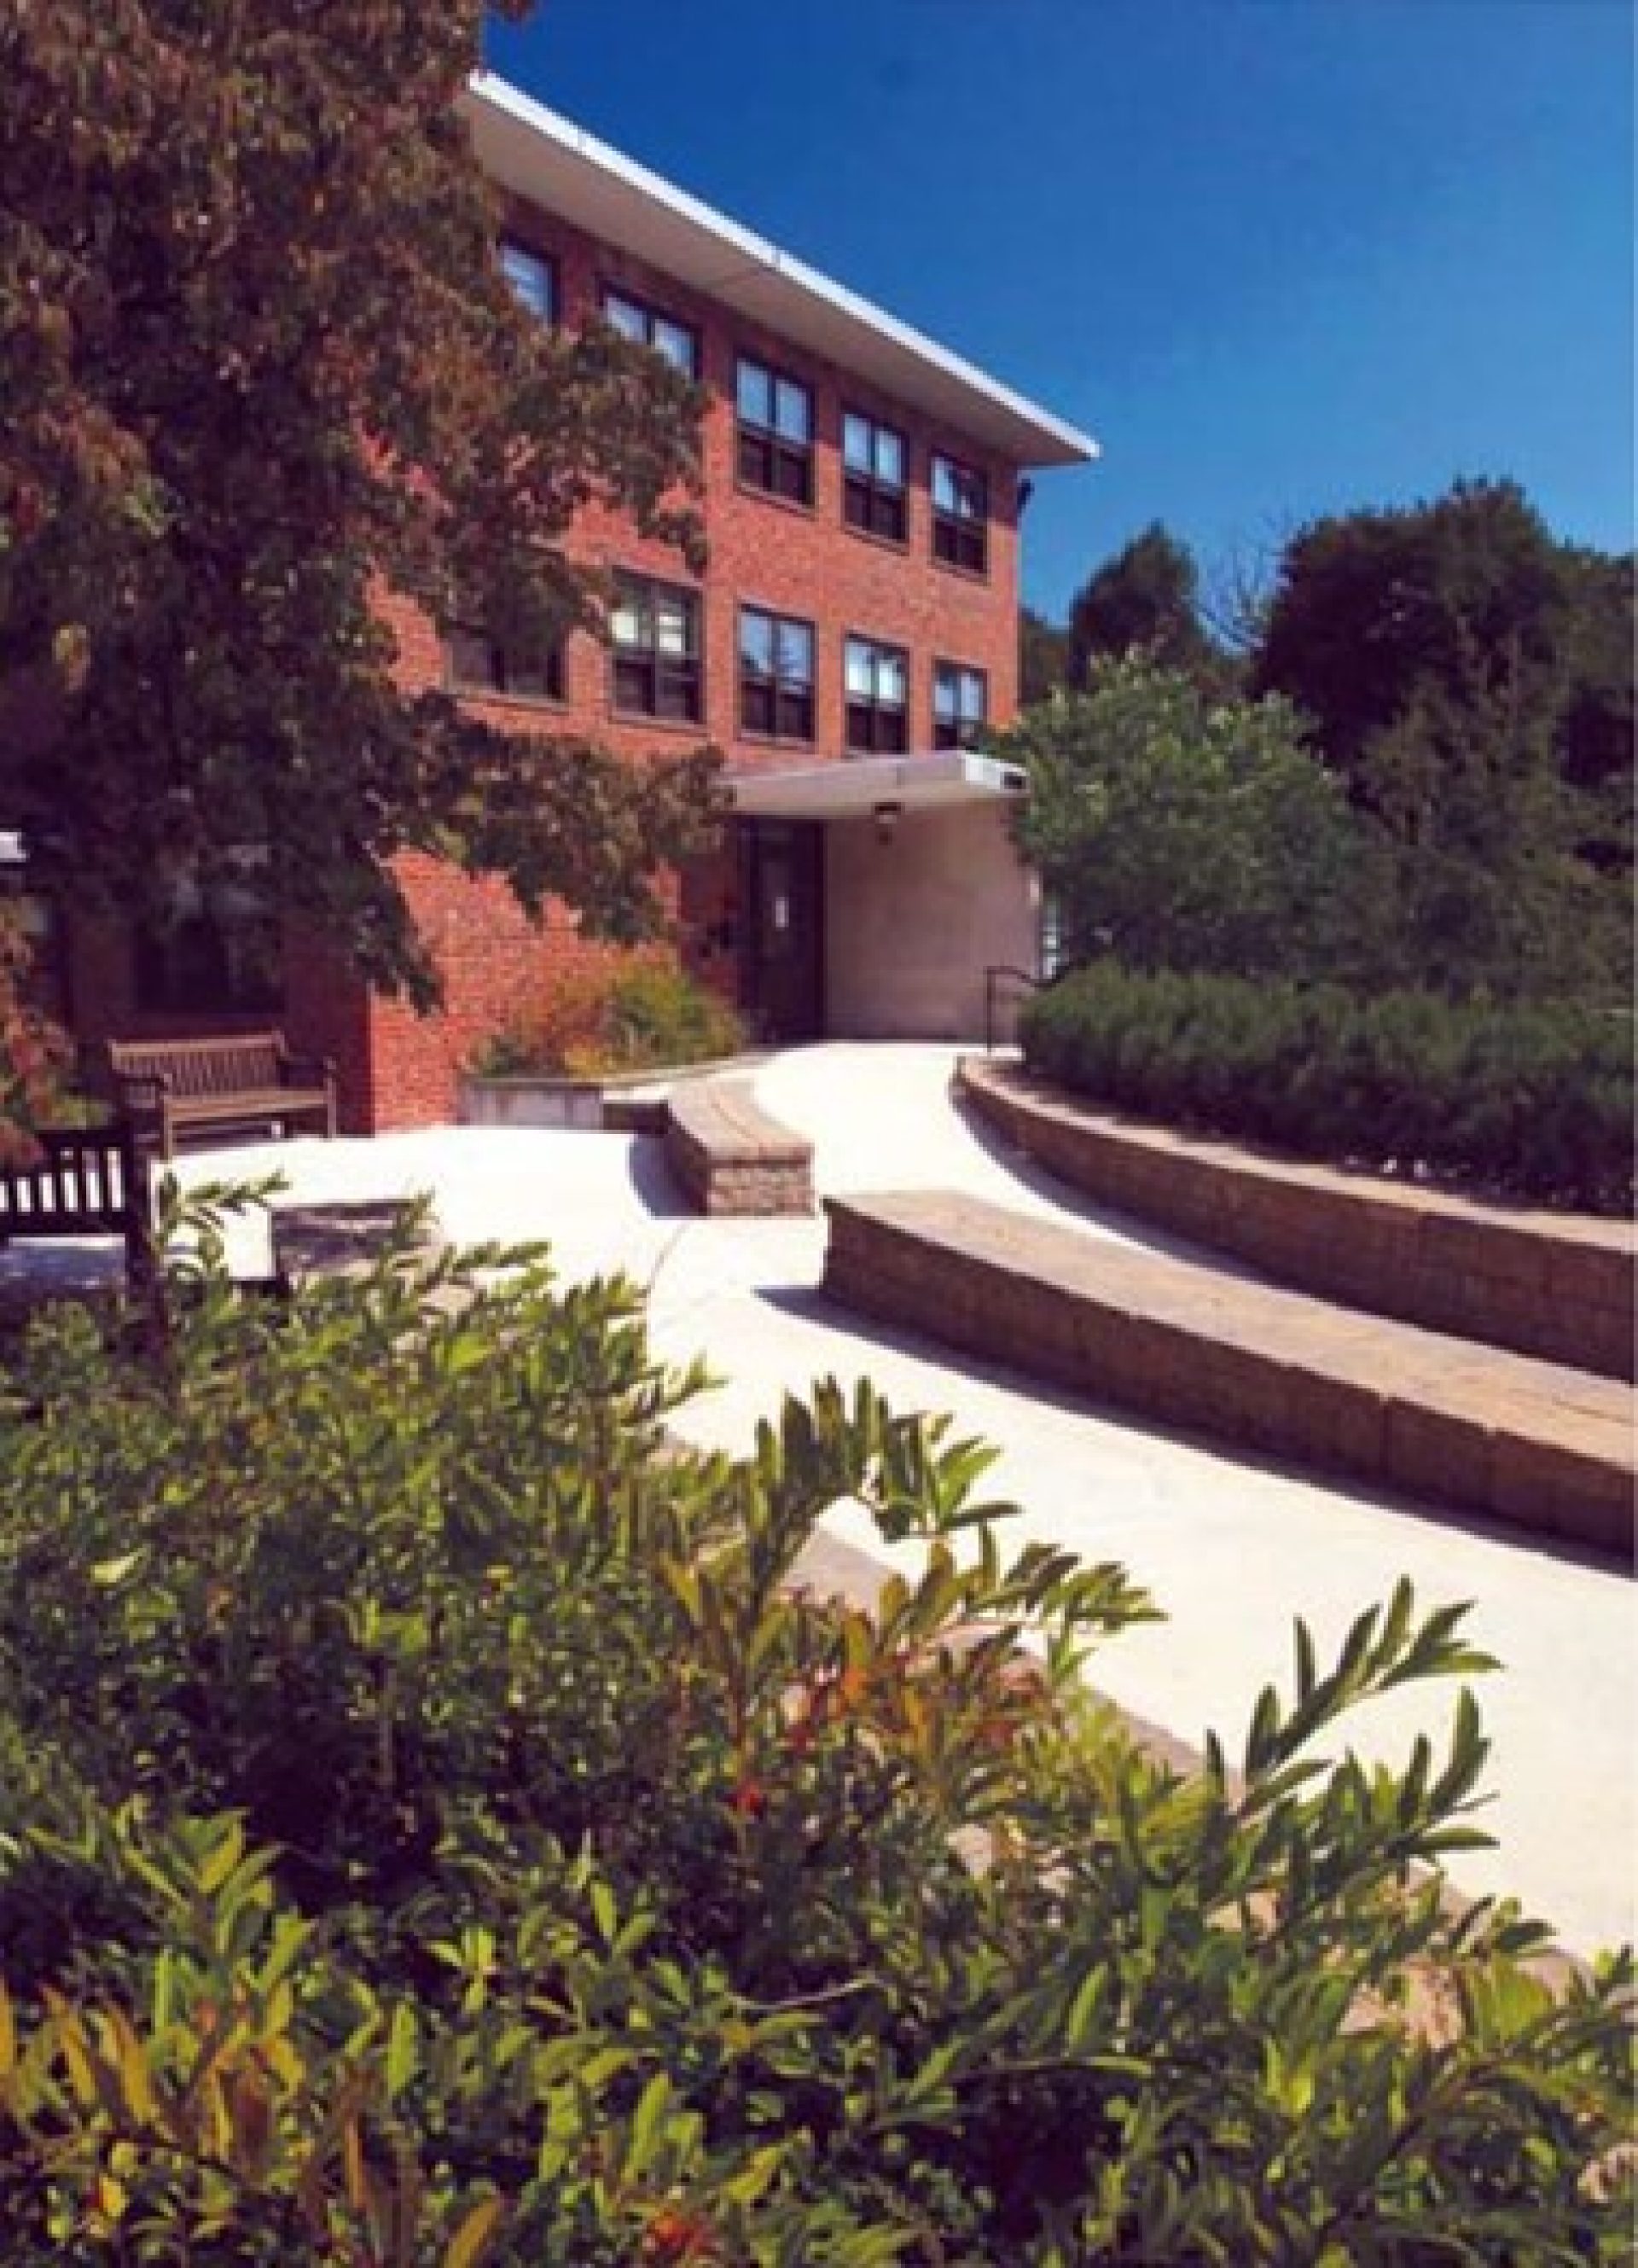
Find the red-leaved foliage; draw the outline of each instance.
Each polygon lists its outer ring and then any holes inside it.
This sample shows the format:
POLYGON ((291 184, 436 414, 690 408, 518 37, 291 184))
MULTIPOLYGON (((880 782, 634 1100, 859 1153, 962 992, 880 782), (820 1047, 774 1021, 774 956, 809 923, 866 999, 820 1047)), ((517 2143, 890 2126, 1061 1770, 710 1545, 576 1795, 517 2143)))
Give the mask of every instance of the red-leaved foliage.
POLYGON ((58 1097, 70 1049, 66 1038, 29 998, 27 982, 32 947, 13 914, 0 907, 0 1166, 29 1163, 36 1151, 32 1131, 47 1118, 58 1097))

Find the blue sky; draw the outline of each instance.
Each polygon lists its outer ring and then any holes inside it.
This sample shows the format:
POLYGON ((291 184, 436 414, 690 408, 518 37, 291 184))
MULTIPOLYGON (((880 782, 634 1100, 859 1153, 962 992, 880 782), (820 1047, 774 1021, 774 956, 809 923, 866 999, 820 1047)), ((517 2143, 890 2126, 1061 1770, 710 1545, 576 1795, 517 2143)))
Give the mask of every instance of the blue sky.
POLYGON ((599 134, 1098 435, 1106 453, 1096 468, 1042 477, 1026 524, 1025 596, 1056 615, 1090 570, 1151 519, 1163 519, 1213 564, 1254 555, 1318 512, 1435 494, 1458 475, 1512 474, 1562 534, 1615 549, 1634 541, 1633 47, 1627 0, 547 0, 531 25, 493 29, 493 66, 599 134))

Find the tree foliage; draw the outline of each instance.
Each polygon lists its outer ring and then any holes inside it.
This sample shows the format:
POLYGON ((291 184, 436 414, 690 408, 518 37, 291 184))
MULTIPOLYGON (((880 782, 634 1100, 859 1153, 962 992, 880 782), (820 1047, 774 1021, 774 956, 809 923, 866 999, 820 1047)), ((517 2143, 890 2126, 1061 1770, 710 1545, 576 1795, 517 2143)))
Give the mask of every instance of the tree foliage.
POLYGON ((1074 688, 1083 688, 1097 661, 1137 655, 1197 678, 1218 690, 1226 686, 1227 663, 1208 636, 1201 621, 1198 566, 1188 548, 1157 521, 1092 574, 1072 602, 1069 625, 1069 681, 1074 688))
POLYGON ((1031 707, 1069 681, 1069 635, 1067 630, 1026 605, 1021 609, 1019 623, 1019 693, 1021 706, 1031 707))
POLYGON ((0 1167, 26 1164, 38 1155, 39 1145, 32 1140, 33 1130, 48 1119, 58 1101, 70 1055, 65 1036, 41 1009, 31 989, 32 957, 28 939, 11 909, 0 904, 0 1167))
POLYGON ((997 747, 1028 771, 1031 791, 1017 818, 1020 843, 1058 905, 1067 958, 1076 961, 1107 953, 1137 968, 1194 968, 1248 973, 1373 965, 1380 943, 1372 908, 1379 895, 1381 843, 1349 810, 1345 794, 1308 753, 1296 714, 1283 701, 1211 703, 1187 675, 1141 658, 1096 666, 1087 692, 1061 696, 1027 714, 997 747))
POLYGON ((275 1312, 232 1294, 199 1225, 161 1367, 76 1310, 40 1325, 6 1381, 0 1519, 0 2251, 18 2268, 144 2268, 183 2257, 247 2268, 521 2268, 694 2263, 694 2268, 1046 2268, 1257 2261, 1338 2268, 1621 2260, 1629 2234, 1630 1964, 1614 1958, 1552 1985, 1531 1970, 1544 1933, 1502 1907, 1456 1908, 1437 1869, 1473 1844, 1487 1748, 1471 1697, 1396 1771, 1354 1754, 1349 1714, 1382 1693, 1485 1668, 1453 1609, 1419 1613, 1407 1587, 1358 1618, 1329 1660, 1299 1625, 1289 1680, 1260 1697, 1243 1742, 1183 1769, 1149 1754, 1082 1683, 1091 1651, 1153 1610, 1118 1568, 1002 1540, 1008 1508, 982 1496, 988 1454, 936 1421, 826 1384, 786 1406, 740 1460, 679 1452, 663 1429, 692 1381, 656 1367, 628 1286, 554 1287, 538 1255, 416 1261, 407 1247, 275 1312), (853 1499, 924 1562, 866 1607, 821 1597, 799 1580, 803 1547, 837 1500, 853 1499))
POLYGON ((1441 498, 1406 509, 1356 512, 1317 521, 1292 539, 1281 563, 1265 635, 1252 665, 1255 688, 1285 694, 1313 720, 1319 754, 1369 795, 1371 752, 1385 733, 1403 733, 1418 713, 1462 705, 1508 682, 1528 700, 1532 723, 1551 736, 1561 773, 1576 788, 1620 790, 1632 770, 1634 630, 1633 563, 1559 543, 1515 482, 1458 482, 1441 498))
POLYGON ((694 395, 653 357, 599 328, 584 336, 547 330, 513 302, 494 254, 498 215, 455 107, 481 48, 481 0, 430 8, 401 0, 293 12, 284 0, 3 0, 0 33, 0 810, 25 833, 40 883, 72 883, 77 903, 163 910, 178 875, 220 873, 249 844, 266 844, 275 898, 338 941, 373 977, 430 996, 432 978, 390 863, 413 849, 508 876, 527 905, 558 894, 620 938, 652 923, 649 876, 688 841, 704 791, 698 762, 624 768, 593 747, 481 726, 440 692, 406 693, 379 603, 387 593, 527 646, 599 615, 598 586, 564 564, 558 548, 576 511, 599 500, 696 554, 694 395))
POLYGON ((1454 659, 1452 683, 1431 677, 1416 688, 1404 713, 1373 738, 1359 770, 1358 789, 1393 842, 1388 929, 1396 968, 1407 982, 1427 970, 1449 991, 1565 996, 1620 1008, 1629 998, 1634 940, 1632 895, 1625 876, 1612 781, 1605 781, 1597 800, 1563 778, 1562 706, 1542 690, 1542 664, 1488 662, 1471 638, 1454 659))

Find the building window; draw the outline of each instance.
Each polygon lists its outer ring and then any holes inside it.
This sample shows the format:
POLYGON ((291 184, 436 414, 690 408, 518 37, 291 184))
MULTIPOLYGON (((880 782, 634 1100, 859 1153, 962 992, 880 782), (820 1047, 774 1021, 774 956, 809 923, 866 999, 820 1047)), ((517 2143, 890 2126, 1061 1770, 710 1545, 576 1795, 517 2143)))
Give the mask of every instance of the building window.
POLYGON ((510 239, 503 239, 498 251, 503 276, 520 304, 544 324, 555 324, 558 317, 557 264, 551 259, 510 239))
POLYGON ((176 884, 167 915, 147 922, 136 934, 135 972, 137 1006, 145 1011, 180 1013, 255 1012, 280 1008, 283 995, 278 918, 271 901, 256 879, 254 860, 247 855, 241 873, 203 885, 191 877, 176 884))
POLYGON ((561 637, 538 648, 520 649, 506 645, 476 629, 457 626, 448 637, 448 675, 452 690, 472 696, 500 696, 510 699, 562 703, 566 698, 566 641, 561 637))
POLYGON ((935 748, 951 749, 968 747, 981 736, 988 718, 988 677, 983 671, 960 664, 941 661, 935 664, 933 715, 935 748))
POLYGON ((987 571, 988 546, 988 483, 984 473, 937 453, 931 461, 934 556, 946 563, 981 574, 987 571))
POLYGON ((742 356, 738 363, 737 385, 738 476, 745 484, 811 507, 813 500, 813 396, 808 386, 742 356))
POLYGON ((739 615, 740 727, 746 733, 811 743, 814 738, 814 630, 811 623, 745 607, 739 615))
POLYGON ((693 592, 643 578, 621 575, 609 625, 613 643, 613 699, 617 711, 657 718, 699 722, 702 715, 702 696, 699 599, 693 592))
POLYGON ((843 413, 844 515, 849 526, 903 544, 907 535, 907 448, 904 436, 895 429, 856 412, 843 413))
POLYGON ((850 635, 845 647, 846 742, 848 752, 864 754, 904 753, 907 747, 908 656, 904 649, 850 635))
POLYGON ((649 347, 690 380, 698 380, 701 359, 700 341, 697 331, 621 290, 606 286, 601 298, 605 320, 626 339, 649 347))

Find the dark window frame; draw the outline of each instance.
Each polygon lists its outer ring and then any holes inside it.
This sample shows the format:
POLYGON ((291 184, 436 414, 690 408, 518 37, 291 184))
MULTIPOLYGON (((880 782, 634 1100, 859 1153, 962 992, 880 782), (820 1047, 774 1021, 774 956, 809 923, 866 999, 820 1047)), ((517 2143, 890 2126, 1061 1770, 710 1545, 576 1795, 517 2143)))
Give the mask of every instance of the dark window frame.
POLYGON ((843 656, 844 747, 850 755, 907 755, 912 701, 910 648, 863 632, 849 631, 844 634, 843 656), (884 702, 878 688, 866 697, 855 693, 848 668, 850 645, 870 647, 874 662, 887 654, 901 662, 904 696, 900 703, 884 702))
POLYGON ((817 392, 813 385, 793 371, 741 350, 735 359, 736 475, 738 486, 802 510, 813 511, 816 495, 815 438, 817 420, 817 392), (794 387, 806 401, 806 437, 799 443, 777 431, 776 389, 782 385, 794 387), (770 399, 770 423, 747 416, 741 400, 741 378, 748 368, 768 379, 770 399))
MULTIPOLYGON (((599 306, 604 320, 615 328, 609 309, 610 300, 619 300, 642 316, 644 327, 642 340, 633 342, 644 344, 693 383, 699 384, 703 368, 703 342, 701 327, 674 314, 620 283, 606 278, 599 284, 599 306), (663 323, 684 335, 690 343, 690 361, 685 371, 657 343, 654 335, 656 325, 663 323)), ((621 335, 629 338, 631 335, 621 330, 621 335)))
POLYGON ((558 637, 540 655, 523 659, 474 625, 453 624, 444 637, 446 689, 460 698, 497 700, 533 706, 560 707, 568 703, 567 636, 558 637), (468 657, 481 647, 486 659, 482 674, 474 674, 464 666, 463 649, 468 657), (512 681, 528 676, 539 677, 542 685, 536 687, 512 681))
POLYGON ((932 720, 933 745, 936 750, 959 749, 972 746, 989 727, 989 673, 978 666, 944 658, 935 659, 932 673, 932 720), (947 717, 941 712, 939 699, 941 677, 977 681, 982 700, 979 717, 969 719, 961 706, 959 689, 954 714, 947 717))
POLYGON ((617 598, 609 617, 611 706, 615 716, 651 723, 702 725, 704 718, 704 632, 702 596, 700 591, 632 571, 616 570, 617 598), (681 600, 691 641, 690 650, 682 658, 663 652, 658 642, 657 600, 681 600), (623 598, 634 598, 647 618, 649 636, 642 644, 622 644, 613 628, 623 598), (641 698, 633 699, 629 689, 635 684, 643 688, 641 698))
POLYGON ((515 232, 503 231, 498 239, 497 256, 501 261, 503 278, 521 309, 533 318, 555 329, 561 324, 562 307, 561 264, 557 256, 515 232), (510 251, 539 266, 546 277, 549 306, 545 315, 533 306, 505 269, 504 260, 510 251))
POLYGON ((741 737, 812 746, 816 740, 818 655, 818 625, 811 619, 784 614, 753 602, 742 602, 738 608, 738 715, 741 737), (748 669, 744 644, 746 617, 755 616, 772 626, 774 667, 766 678, 748 669), (806 680, 787 677, 780 669, 780 632, 790 629, 806 633, 810 673, 806 680), (763 721, 754 721, 757 709, 762 708, 763 721))
POLYGON ((933 525, 932 547, 934 558, 940 563, 970 574, 987 576, 988 570, 988 541, 990 519, 990 484, 987 471, 940 449, 930 454, 929 484, 933 525), (959 498, 966 483, 975 490, 976 510, 941 505, 938 500, 938 480, 941 467, 950 473, 959 498))
MULTIPOLYGON (((246 905, 232 919, 222 897, 213 903, 202 895, 198 905, 172 923, 138 922, 132 938, 132 975, 135 1005, 143 1013, 177 1016, 266 1014, 285 1007, 288 986, 283 952, 283 926, 278 909, 269 896, 246 905), (249 933, 252 940, 246 958, 232 944, 235 930, 249 933), (260 954, 253 939, 257 929, 263 932, 260 954)), ((260 895, 253 880, 244 886, 244 896, 252 902, 260 895)))
POLYGON ((843 520, 851 531, 904 548, 907 547, 909 535, 910 453, 907 432, 889 420, 843 402, 841 416, 841 458, 844 491, 843 520), (872 466, 868 472, 849 462, 847 447, 848 421, 862 423, 870 431, 872 466), (900 479, 896 484, 886 479, 875 469, 876 438, 882 433, 891 435, 900 447, 900 479))

